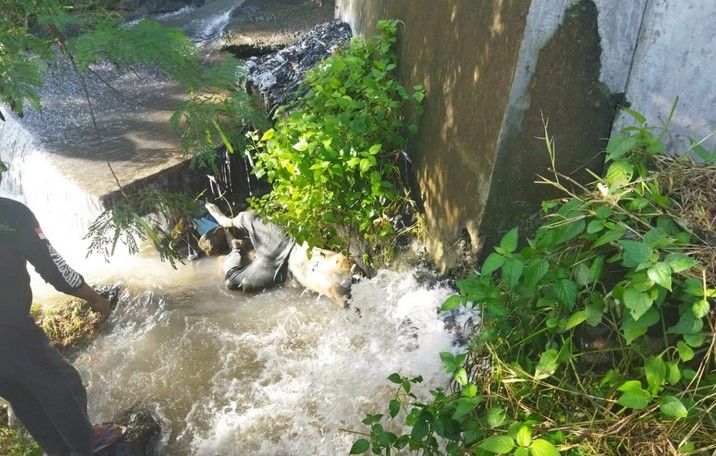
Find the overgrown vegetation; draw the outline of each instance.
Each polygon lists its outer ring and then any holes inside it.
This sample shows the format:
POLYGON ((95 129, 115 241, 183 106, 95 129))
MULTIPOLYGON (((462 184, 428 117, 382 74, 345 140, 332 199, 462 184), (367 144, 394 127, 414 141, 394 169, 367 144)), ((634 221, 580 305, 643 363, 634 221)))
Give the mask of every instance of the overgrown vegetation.
POLYGON ((108 257, 114 254, 119 242, 127 248, 130 254, 138 253, 141 242, 149 240, 163 260, 169 261, 172 266, 183 260, 182 254, 176 247, 179 242, 192 243, 189 238, 193 219, 198 216, 201 209, 197 201, 183 194, 159 191, 152 189, 144 189, 130 196, 126 195, 109 210, 105 210, 91 225, 85 238, 90 240, 89 253, 98 253, 108 257), (154 213, 160 217, 151 223, 145 217, 154 213))
POLYGON ((48 337, 52 345, 60 350, 65 350, 86 339, 94 333, 102 317, 92 310, 87 302, 76 298, 72 298, 63 303, 43 308, 36 304, 32 305, 31 315, 39 326, 48 337))
MULTIPOLYGON (((703 188, 693 184, 713 174, 713 162, 698 166, 688 158, 663 155, 663 143, 639 113, 631 112, 638 124, 611 138, 607 150, 608 167, 604 177, 595 176, 595 183, 585 188, 556 172, 552 178, 541 178, 539 183, 558 187, 566 197, 543 203, 544 223, 521 249, 516 228, 506 234, 476 272, 456 282, 460 292, 442 305, 445 312, 460 306, 479 307, 483 325, 464 354, 441 353, 441 360, 454 381, 454 389, 435 388, 429 401, 419 400, 411 390, 421 377, 410 379, 394 374, 389 378, 399 389, 386 414, 369 415, 364 422, 371 429, 355 443, 350 453, 394 454, 404 448, 424 455, 511 454, 518 456, 711 454, 716 448, 716 320, 712 269, 705 269, 703 253, 714 247, 698 233, 702 211, 713 208, 713 184, 703 188), (393 425, 388 419, 402 419, 410 430, 401 436, 385 429, 393 425)), ((545 139, 554 168, 554 143, 545 139)))
POLYGON ((312 245, 338 250, 346 249, 346 233, 358 235, 374 244, 394 233, 391 220, 399 211, 404 193, 398 164, 405 159, 406 135, 418 131, 414 119, 422 113, 423 88, 418 86, 410 93, 397 80, 395 47, 398 21, 380 21, 377 35, 368 39, 355 37, 345 49, 339 51, 308 72, 305 83, 307 91, 287 113, 279 113, 275 128, 266 131, 260 139, 256 133, 250 136, 254 146, 248 151, 255 158, 255 176, 267 178, 273 187, 268 195, 251 201, 252 207, 261 215, 284 228, 300 242, 306 241, 312 245), (412 121, 406 116, 406 108, 412 108, 412 121))

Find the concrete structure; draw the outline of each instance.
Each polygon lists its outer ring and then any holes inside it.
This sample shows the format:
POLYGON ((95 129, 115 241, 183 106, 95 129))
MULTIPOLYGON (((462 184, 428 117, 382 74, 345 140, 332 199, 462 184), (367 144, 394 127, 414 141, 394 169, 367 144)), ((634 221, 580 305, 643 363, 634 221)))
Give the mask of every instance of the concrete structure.
POLYGON ((451 266, 454 240, 467 232, 475 249, 488 245, 513 225, 529 227, 529 215, 535 212, 541 200, 555 195, 549 188, 532 184, 538 174, 548 174, 549 163, 543 140, 545 121, 557 148, 557 169, 578 179, 587 179, 586 168, 601 172, 603 148, 612 131, 617 104, 626 101, 655 121, 667 114, 676 95, 682 101, 672 124, 674 148, 682 147, 689 136, 704 137, 716 124, 716 92, 712 75, 716 73, 716 0, 633 0, 618 2, 607 0, 496 0, 479 2, 468 0, 337 0, 336 15, 351 24, 357 33, 372 34, 376 20, 394 17, 404 21, 399 48, 401 80, 407 85, 424 84, 427 90, 426 113, 410 149, 415 159, 416 185, 424 205, 431 237, 430 250, 443 267, 451 266))

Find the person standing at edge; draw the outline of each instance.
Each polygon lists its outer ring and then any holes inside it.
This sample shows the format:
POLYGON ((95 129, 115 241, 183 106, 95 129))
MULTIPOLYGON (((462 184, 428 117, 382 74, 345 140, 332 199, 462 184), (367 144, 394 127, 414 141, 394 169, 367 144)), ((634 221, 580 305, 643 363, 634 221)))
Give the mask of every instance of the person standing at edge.
POLYGON ((107 425, 92 427, 87 414, 87 396, 79 374, 50 343, 48 338, 29 315, 33 298, 26 263, 32 264, 43 279, 53 285, 58 291, 86 300, 94 310, 107 317, 111 310, 110 303, 86 283, 81 275, 74 271, 54 249, 45 237, 33 213, 21 203, 0 196, 0 396, 9 402, 18 418, 48 456, 88 456, 112 444, 122 436, 122 430, 119 426, 107 425))

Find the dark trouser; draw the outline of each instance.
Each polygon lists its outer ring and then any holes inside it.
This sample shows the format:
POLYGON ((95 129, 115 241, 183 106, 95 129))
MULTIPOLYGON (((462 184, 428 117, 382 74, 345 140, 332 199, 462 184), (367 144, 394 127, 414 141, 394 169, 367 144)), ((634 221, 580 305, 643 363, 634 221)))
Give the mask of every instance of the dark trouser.
POLYGON ((65 361, 57 350, 51 346, 47 337, 30 319, 16 326, 8 326, 0 325, 0 396, 8 401, 21 422, 46 453, 54 454, 91 455, 93 444, 93 431, 87 415, 87 396, 79 375, 72 365, 65 361))
POLYGON ((277 274, 273 267, 266 261, 262 258, 258 257, 248 265, 242 268, 241 253, 237 250, 232 250, 227 257, 224 267, 225 273, 225 284, 227 288, 231 290, 258 291, 272 287, 283 280, 284 276, 277 274))

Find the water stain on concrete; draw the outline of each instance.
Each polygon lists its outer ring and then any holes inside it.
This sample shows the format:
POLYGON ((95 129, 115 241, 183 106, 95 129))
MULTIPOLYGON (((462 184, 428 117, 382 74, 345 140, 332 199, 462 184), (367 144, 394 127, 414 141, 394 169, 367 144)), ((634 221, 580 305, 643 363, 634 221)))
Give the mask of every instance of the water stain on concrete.
POLYGON ((548 186, 535 184, 538 175, 551 177, 549 158, 544 140, 546 123, 549 136, 555 141, 557 170, 582 184, 592 180, 586 169, 600 173, 604 162, 603 153, 615 114, 615 104, 605 86, 599 81, 601 50, 597 19, 597 8, 591 0, 582 0, 567 10, 563 24, 541 52, 529 89, 530 104, 519 128, 509 133, 504 148, 499 151, 484 217, 480 229, 481 240, 489 249, 507 230, 519 225, 523 234, 528 234, 535 220, 529 217, 538 211, 542 200, 560 196, 559 191, 548 186))

